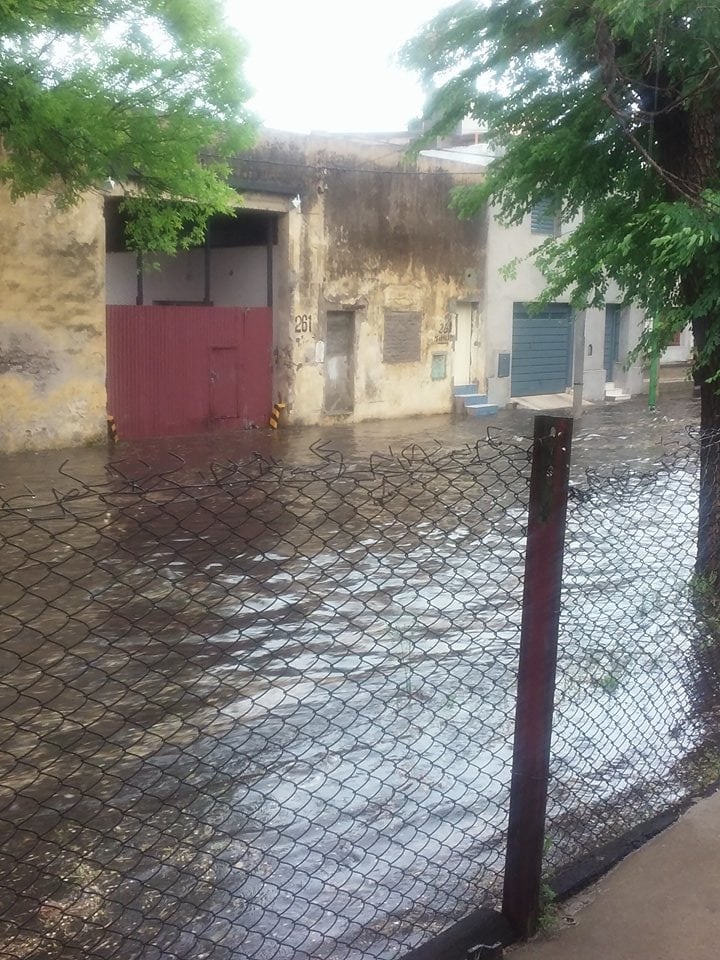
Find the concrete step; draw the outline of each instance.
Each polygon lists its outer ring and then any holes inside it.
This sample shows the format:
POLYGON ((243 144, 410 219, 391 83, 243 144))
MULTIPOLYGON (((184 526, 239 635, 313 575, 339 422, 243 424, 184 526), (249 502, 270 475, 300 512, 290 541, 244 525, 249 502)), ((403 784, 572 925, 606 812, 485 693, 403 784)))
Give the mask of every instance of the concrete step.
POLYGON ((469 384, 459 384, 453 386, 453 395, 456 397, 463 397, 475 395, 477 394, 478 387, 478 383, 473 383, 469 384))
POLYGON ((623 392, 621 388, 615 386, 611 381, 605 384, 605 400, 611 402, 620 402, 632 399, 631 395, 627 393, 623 392))
POLYGON ((468 415, 478 417, 491 415, 496 413, 500 410, 497 405, 484 402, 480 402, 476 403, 466 403, 465 406, 468 415))
POLYGON ((491 415, 498 412, 499 406, 487 403, 487 395, 478 393, 478 383, 471 384, 461 384, 453 386, 454 408, 456 413, 477 417, 491 415))

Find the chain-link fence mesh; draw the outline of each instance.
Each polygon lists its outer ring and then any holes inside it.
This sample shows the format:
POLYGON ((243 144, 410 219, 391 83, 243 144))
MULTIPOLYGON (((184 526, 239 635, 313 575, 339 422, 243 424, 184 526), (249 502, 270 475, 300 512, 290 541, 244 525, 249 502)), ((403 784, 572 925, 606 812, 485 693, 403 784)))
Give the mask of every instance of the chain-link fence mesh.
MULTIPOLYGON (((120 462, 107 484, 74 487, 51 498, 9 496, 0 506, 2 671, 0 691, 0 955, 10 960, 143 959, 397 958, 478 906, 499 903, 505 847, 521 607, 530 444, 497 439, 453 452, 416 447, 361 463, 320 448, 315 467, 289 468, 262 458, 216 465, 200 480, 184 470, 162 476, 120 462)), ((688 590, 694 559, 697 463, 682 451, 651 475, 594 476, 575 487, 570 504, 549 823, 549 868, 564 866, 681 798, 720 770, 720 749, 709 748, 718 695, 711 649, 688 590)))
POLYGON ((713 580, 694 573, 698 531, 699 443, 693 436, 653 468, 640 471, 593 472, 571 490, 566 538, 548 822, 548 871, 553 872, 585 858, 720 779, 720 630, 706 601, 716 590, 713 580))
POLYGON ((292 469, 261 459, 215 466, 206 479, 144 475, 129 463, 104 487, 78 487, 46 503, 21 495, 4 503, 1 516, 3 649, 0 816, 0 953, 7 958, 252 958, 397 957, 479 904, 497 898, 503 855, 513 720, 513 681, 519 627, 528 446, 496 442, 453 453, 412 448, 358 465, 320 449, 317 467, 292 469))

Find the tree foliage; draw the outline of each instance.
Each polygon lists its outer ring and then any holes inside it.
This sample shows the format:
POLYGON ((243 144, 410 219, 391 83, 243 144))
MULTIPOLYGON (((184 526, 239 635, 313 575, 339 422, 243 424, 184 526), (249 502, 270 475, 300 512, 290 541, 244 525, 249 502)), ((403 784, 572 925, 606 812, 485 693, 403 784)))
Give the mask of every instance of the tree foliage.
POLYGON ((720 9, 714 0, 465 0, 445 10, 408 45, 403 56, 432 89, 425 116, 432 119, 428 137, 445 132, 466 116, 477 118, 499 153, 482 185, 458 190, 452 201, 461 215, 470 215, 492 199, 507 222, 517 222, 537 201, 550 201, 565 218, 581 217, 579 227, 561 239, 549 238, 540 248, 536 259, 547 280, 546 299, 568 297, 577 308, 604 302, 608 280, 616 280, 627 299, 643 306, 653 320, 640 345, 648 351, 665 347, 676 332, 691 323, 696 349, 695 376, 701 383, 701 471, 697 571, 720 578, 720 9))
MULTIPOLYGON (((710 363, 720 344, 720 184, 718 141, 720 114, 720 10, 715 3, 680 0, 503 0, 481 3, 464 1, 445 10, 405 49, 404 61, 420 72, 432 91, 425 113, 434 120, 427 136, 445 132, 465 116, 477 118, 501 154, 482 185, 457 191, 453 203, 461 215, 470 215, 492 198, 506 222, 516 222, 539 200, 550 199, 567 220, 581 214, 581 225, 568 239, 546 241, 537 260, 547 279, 547 298, 569 297, 577 307, 603 303, 608 280, 616 280, 627 297, 645 307, 657 324, 645 334, 645 347, 668 345, 676 331, 694 322, 699 345, 710 363)), ((706 368, 706 379, 720 375, 720 367, 706 368)))
POLYGON ((141 249, 170 250, 196 241, 211 213, 236 206, 237 198, 227 184, 227 160, 251 141, 253 125, 244 107, 248 94, 241 74, 245 48, 223 21, 220 0, 0 0, 0 180, 9 185, 14 198, 50 188, 61 205, 74 204, 84 192, 114 180, 125 190, 131 216, 129 241, 141 249))

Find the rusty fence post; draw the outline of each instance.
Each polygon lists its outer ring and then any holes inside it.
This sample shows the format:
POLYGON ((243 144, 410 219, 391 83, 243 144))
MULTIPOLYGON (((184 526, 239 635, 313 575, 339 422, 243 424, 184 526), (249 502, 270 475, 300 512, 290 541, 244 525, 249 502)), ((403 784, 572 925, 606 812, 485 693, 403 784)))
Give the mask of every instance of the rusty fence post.
POLYGON ((553 712, 562 573, 573 419, 537 415, 535 421, 526 550, 522 622, 507 847, 505 865, 502 913, 519 935, 525 939, 536 931, 539 917, 542 868, 553 712))

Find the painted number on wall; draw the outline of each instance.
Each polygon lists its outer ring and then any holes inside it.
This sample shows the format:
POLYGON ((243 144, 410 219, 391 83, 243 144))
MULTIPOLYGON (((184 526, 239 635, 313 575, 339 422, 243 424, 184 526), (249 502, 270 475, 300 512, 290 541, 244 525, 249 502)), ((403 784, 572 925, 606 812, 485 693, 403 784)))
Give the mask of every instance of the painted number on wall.
POLYGON ((440 343, 449 343, 453 338, 457 320, 457 313, 448 312, 440 324, 439 330, 434 341, 440 343))
POLYGON ((447 312, 440 327, 440 333, 450 336, 452 335, 456 326, 458 314, 457 313, 447 312))
POLYGON ((306 333, 312 331, 312 316, 304 314, 295 316, 295 333, 306 333))

